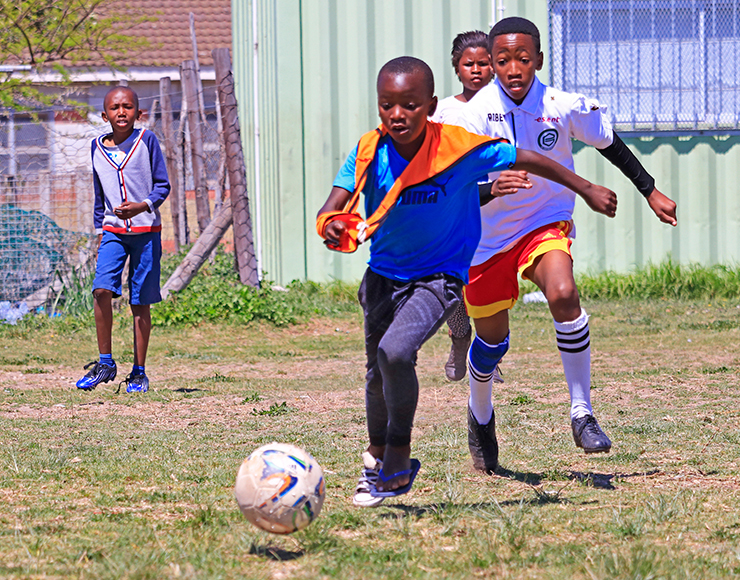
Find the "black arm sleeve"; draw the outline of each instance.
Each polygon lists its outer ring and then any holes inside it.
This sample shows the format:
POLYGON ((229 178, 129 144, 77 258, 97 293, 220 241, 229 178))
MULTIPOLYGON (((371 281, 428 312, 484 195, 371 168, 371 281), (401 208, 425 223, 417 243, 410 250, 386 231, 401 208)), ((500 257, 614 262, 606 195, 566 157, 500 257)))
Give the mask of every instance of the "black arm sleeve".
POLYGON ((643 196, 648 197, 655 187, 655 180, 645 169, 640 162, 625 144, 615 131, 613 134, 613 143, 605 149, 596 149, 623 173, 633 183, 643 196))
POLYGON ((493 182, 486 182, 484 183, 478 183, 479 202, 481 208, 495 198, 491 193, 493 184, 493 182))

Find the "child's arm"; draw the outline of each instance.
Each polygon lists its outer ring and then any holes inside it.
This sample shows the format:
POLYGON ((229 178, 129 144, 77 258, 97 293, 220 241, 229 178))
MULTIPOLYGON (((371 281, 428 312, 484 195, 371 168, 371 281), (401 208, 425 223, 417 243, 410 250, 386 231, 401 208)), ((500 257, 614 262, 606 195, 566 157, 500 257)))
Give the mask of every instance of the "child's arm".
POLYGON ((94 205, 93 219, 94 223, 94 231, 101 236, 103 229, 103 222, 105 210, 105 200, 103 190, 97 173, 93 164, 94 205))
POLYGON ((516 162, 511 169, 522 170, 530 172, 560 184, 570 189, 580 195, 591 209, 610 217, 615 217, 617 205, 617 198, 614 192, 604 187, 593 184, 572 172, 561 165, 533 151, 516 148, 516 162))
POLYGON ((148 207, 148 211, 153 211, 154 208, 160 207, 170 193, 171 187, 169 182, 166 164, 159 142, 152 132, 148 131, 145 134, 147 147, 149 151, 152 180, 152 190, 145 201, 148 207))
MULTIPOLYGON (((349 201, 353 193, 337 186, 333 187, 327 200, 318 213, 317 217, 326 212, 341 211, 349 201)), ((324 230, 324 237, 329 244, 334 246, 338 245, 342 234, 346 231, 347 227, 346 223, 338 220, 328 222, 324 230)))
POLYGON ((658 190, 655 186, 654 180, 631 151, 621 139, 614 131, 612 144, 605 148, 597 150, 624 174, 646 198, 649 205, 661 222, 676 226, 676 203, 658 190))

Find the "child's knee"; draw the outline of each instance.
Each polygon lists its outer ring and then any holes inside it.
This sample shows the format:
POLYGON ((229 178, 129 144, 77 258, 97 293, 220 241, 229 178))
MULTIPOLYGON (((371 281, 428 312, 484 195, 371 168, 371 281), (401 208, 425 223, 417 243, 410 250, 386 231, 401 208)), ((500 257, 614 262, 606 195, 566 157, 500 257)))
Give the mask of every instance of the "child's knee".
POLYGON ((393 340, 386 343, 381 342, 378 349, 378 358, 381 365, 397 367, 400 366, 414 366, 416 359, 416 352, 400 347, 400 345, 393 343, 393 340))
POLYGON ((471 365, 478 371, 483 374, 487 374, 492 372, 508 350, 509 346, 509 335, 500 343, 496 345, 489 345, 476 335, 472 342, 469 351, 469 357, 471 365))
POLYGON ((577 288, 574 281, 568 280, 553 285, 549 285, 547 289, 547 300, 551 307, 567 308, 569 307, 576 308, 579 304, 579 296, 577 288))
POLYGON ((107 289, 102 288, 98 288, 93 290, 93 296, 96 301, 108 300, 112 299, 113 293, 112 291, 107 289))

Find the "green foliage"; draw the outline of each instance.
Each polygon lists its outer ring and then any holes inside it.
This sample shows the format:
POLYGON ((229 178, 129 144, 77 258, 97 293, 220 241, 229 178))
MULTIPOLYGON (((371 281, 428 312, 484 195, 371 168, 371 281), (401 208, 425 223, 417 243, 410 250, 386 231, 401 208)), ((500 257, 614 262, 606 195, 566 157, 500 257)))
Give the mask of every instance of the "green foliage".
POLYGON ((251 392, 247 393, 242 401, 242 404, 254 403, 258 402, 262 400, 262 398, 260 394, 256 392, 251 392))
POLYGON ((179 292, 171 294, 168 299, 152 308, 152 325, 157 326, 169 326, 187 324, 196 324, 203 321, 226 321, 246 323, 255 320, 264 320, 280 326, 295 322, 296 316, 291 307, 282 300, 281 293, 272 290, 269 282, 263 281, 262 288, 255 288, 241 284, 234 269, 233 255, 217 252, 213 261, 202 268, 186 288, 179 292))
POLYGON ((629 274, 618 274, 614 272, 606 272, 595 275, 584 275, 576 277, 581 297, 588 299, 663 298, 684 300, 724 298, 736 298, 740 296, 740 268, 721 265, 703 266, 696 264, 683 266, 670 260, 657 265, 649 264, 629 274))
MULTIPOLYGON (((69 83, 69 75, 64 64, 79 65, 92 60, 105 62, 110 68, 120 68, 116 63, 126 54, 135 49, 141 49, 149 45, 146 39, 132 38, 125 33, 133 26, 153 19, 141 13, 136 13, 129 7, 125 7, 125 13, 116 13, 108 2, 101 0, 3 0, 0 4, 0 61, 10 65, 31 66, 38 72, 52 70, 60 75, 62 85, 69 83)), ((28 109, 41 104, 52 104, 57 96, 45 94, 34 86, 21 74, 4 76, 0 82, 0 106, 18 109, 28 109)))
POLYGON ((291 409, 287 406, 287 402, 283 401, 282 403, 274 403, 267 409, 259 410, 253 407, 252 415, 259 416, 271 416, 271 417, 283 415, 288 413, 291 409))
MULTIPOLYGON (((342 313, 359 311, 356 295, 356 287, 342 282, 334 282, 324 285, 313 282, 293 282, 285 289, 276 288, 268 279, 263 279, 260 289, 242 285, 234 268, 234 256, 219 250, 212 261, 203 266, 187 287, 152 309, 152 323, 156 326, 169 326, 196 324, 202 321, 226 321, 244 323, 256 320, 262 320, 278 326, 283 326, 314 315, 337 315, 342 313)), ((163 265, 163 278, 176 268, 182 257, 181 253, 166 259, 163 265)))

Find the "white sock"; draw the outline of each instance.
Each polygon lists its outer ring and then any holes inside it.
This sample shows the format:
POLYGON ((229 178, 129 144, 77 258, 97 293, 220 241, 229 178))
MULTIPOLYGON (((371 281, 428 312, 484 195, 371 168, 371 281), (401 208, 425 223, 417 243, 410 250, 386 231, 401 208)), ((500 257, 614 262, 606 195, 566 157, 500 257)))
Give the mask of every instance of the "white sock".
POLYGON ((493 414, 492 397, 492 382, 493 372, 487 373, 483 373, 474 367, 469 354, 468 359, 468 365, 470 392, 469 405, 472 413, 479 425, 487 425, 490 421, 493 414))
POLYGON ((580 315, 576 320, 561 323, 554 320, 557 343, 560 352, 571 401, 571 419, 582 417, 593 413, 590 397, 590 341, 588 321, 589 317, 583 308, 580 315))

